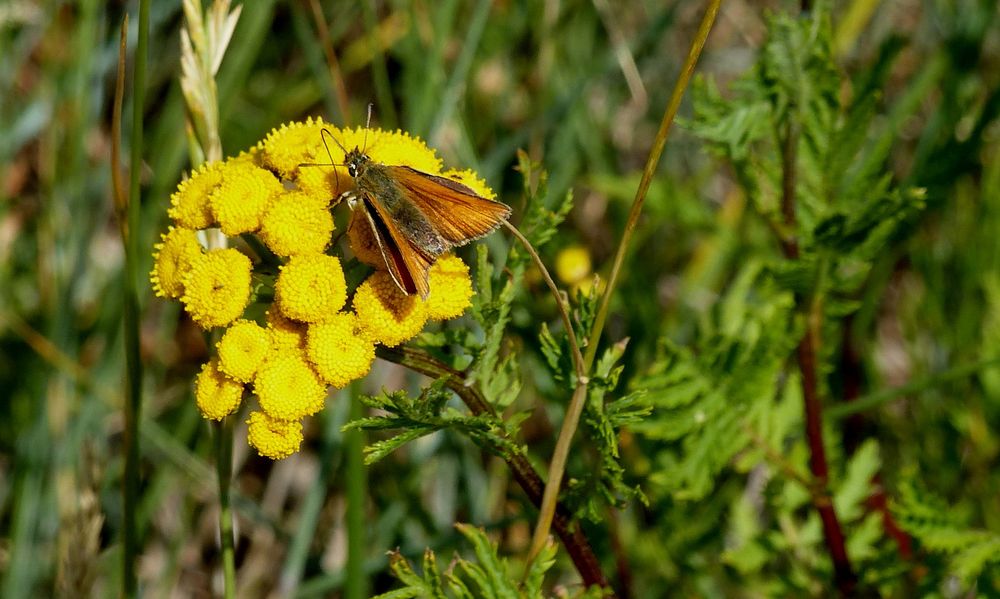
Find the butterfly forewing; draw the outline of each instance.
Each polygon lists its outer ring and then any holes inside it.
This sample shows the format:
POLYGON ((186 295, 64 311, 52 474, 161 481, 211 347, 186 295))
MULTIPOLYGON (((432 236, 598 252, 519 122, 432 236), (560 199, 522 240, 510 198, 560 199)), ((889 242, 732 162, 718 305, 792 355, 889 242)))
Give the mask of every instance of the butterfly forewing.
POLYGON ((455 246, 462 245, 492 232, 510 215, 510 208, 505 204, 481 197, 473 190, 451 179, 421 172, 406 166, 387 166, 393 178, 407 199, 424 214, 443 239, 455 246))
POLYGON ((365 194, 361 198, 362 208, 390 275, 401 290, 408 294, 418 293, 424 298, 429 294, 428 272, 435 258, 427 255, 401 232, 391 217, 386 212, 383 205, 373 196, 365 194))

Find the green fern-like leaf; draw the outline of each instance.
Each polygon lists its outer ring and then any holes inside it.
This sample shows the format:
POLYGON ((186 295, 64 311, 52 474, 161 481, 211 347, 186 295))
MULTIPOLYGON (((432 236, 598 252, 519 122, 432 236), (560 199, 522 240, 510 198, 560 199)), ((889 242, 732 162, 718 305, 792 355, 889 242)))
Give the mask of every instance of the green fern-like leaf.
POLYGON ((512 441, 514 437, 505 423, 497 417, 490 414, 469 415, 447 406, 453 395, 445 388, 444 379, 436 381, 423 391, 419 398, 412 398, 405 391, 385 392, 380 395, 362 398, 366 406, 379 410, 380 415, 353 420, 344 426, 344 430, 358 429, 369 430, 400 430, 398 434, 375 442, 365 448, 365 463, 370 464, 377 462, 407 443, 440 430, 453 430, 468 437, 484 449, 502 457, 522 453, 524 448, 512 441))
POLYGON ((744 427, 749 422, 759 420, 773 402, 785 362, 797 339, 792 295, 774 288, 767 294, 766 275, 760 263, 752 263, 744 269, 716 310, 716 319, 707 325, 698 349, 681 347, 665 339, 661 345, 661 354, 653 369, 639 379, 634 388, 645 391, 653 411, 651 416, 634 425, 634 430, 648 439, 666 443, 657 457, 658 467, 650 482, 679 497, 700 498, 710 491, 715 477, 750 442, 744 427), (754 284, 763 286, 754 291, 754 284))
MULTIPOLYGON (((573 205, 572 192, 568 193, 557 201, 554 206, 550 206, 547 172, 529 158, 525 152, 517 151, 518 167, 523 179, 523 190, 525 202, 519 229, 537 251, 549 242, 555 234, 558 227, 565 219, 573 205), (537 185, 531 186, 537 174, 537 185)), ((525 261, 528 257, 518 248, 513 248, 511 258, 513 262, 525 261)))
POLYGON ((941 499, 928 492, 920 490, 914 483, 906 483, 900 487, 896 500, 892 505, 892 511, 901 527, 921 543, 926 550, 948 556, 951 573, 967 584, 971 583, 987 570, 995 571, 1000 565, 1000 532, 971 528, 941 499))
MULTIPOLYGON (((456 555, 453 563, 444 574, 439 569, 436 556, 429 548, 425 551, 421 573, 417 573, 405 558, 394 552, 390 558, 391 572, 405 587, 378 596, 373 599, 398 599, 416 597, 432 599, 469 599, 480 598, 503 599, 544 599, 548 597, 543 588, 545 575, 555 562, 556 548, 554 543, 547 544, 523 576, 513 568, 508 560, 500 556, 497 544, 491 540, 482 529, 466 524, 454 525, 472 548, 474 560, 456 555)), ((587 596, 600 597, 604 593, 599 592, 587 596)))

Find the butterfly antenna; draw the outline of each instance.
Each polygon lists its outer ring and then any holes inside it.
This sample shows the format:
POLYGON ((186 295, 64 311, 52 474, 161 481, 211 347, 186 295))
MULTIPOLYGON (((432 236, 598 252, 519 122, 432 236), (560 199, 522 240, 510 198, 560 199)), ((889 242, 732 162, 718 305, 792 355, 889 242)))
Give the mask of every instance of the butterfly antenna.
POLYGON ((332 158, 332 154, 326 140, 327 135, 344 153, 345 157, 348 152, 341 142, 334 137, 331 131, 325 127, 321 131, 321 136, 329 158, 330 158, 331 164, 335 164, 332 158))
POLYGON ((372 117, 373 104, 369 102, 367 109, 367 115, 365 133, 362 152, 365 152, 367 148, 367 140, 368 132, 370 128, 371 117, 372 117))
POLYGON ((330 164, 334 169, 336 185, 337 189, 340 190, 339 179, 339 174, 336 168, 336 163, 334 162, 330 148, 327 142, 327 136, 336 143, 339 148, 343 151, 345 158, 348 153, 346 149, 327 128, 324 127, 321 131, 321 138, 327 153, 330 160, 330 164))

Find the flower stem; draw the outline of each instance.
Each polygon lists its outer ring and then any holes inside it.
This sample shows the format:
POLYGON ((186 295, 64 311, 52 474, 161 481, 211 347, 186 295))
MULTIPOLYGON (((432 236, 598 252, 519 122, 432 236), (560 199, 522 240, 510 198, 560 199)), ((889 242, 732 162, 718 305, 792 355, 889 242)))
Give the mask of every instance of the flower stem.
POLYGON ((224 580, 224 598, 231 599, 236 596, 235 550, 233 523, 233 516, 230 499, 232 473, 233 445, 233 417, 229 416, 216 425, 215 448, 219 493, 219 528, 224 580))
MULTIPOLYGON (((124 404, 124 443, 125 461, 123 483, 123 595, 128 598, 135 597, 138 591, 136 564, 139 552, 139 539, 137 517, 137 507, 140 483, 139 421, 141 416, 142 368, 140 349, 138 274, 140 221, 140 187, 143 139, 143 117, 150 0, 141 0, 139 4, 138 42, 135 54, 132 92, 133 112, 129 190, 125 222, 122 230, 125 253, 125 270, 123 274, 124 308, 124 333, 127 379, 126 398, 124 404)), ((112 169, 118 169, 118 164, 112 164, 112 169)))
MULTIPOLYGON (((436 379, 445 378, 447 386, 462 400, 474 415, 489 414, 497 417, 496 411, 475 387, 466 385, 464 373, 453 369, 423 351, 403 346, 398 348, 377 347, 377 357, 402 365, 414 371, 436 379)), ((572 524, 569 510, 557 503, 551 526, 558 535, 586 586, 597 585, 603 587, 610 587, 598 560, 580 526, 572 524)), ((515 479, 535 506, 541 506, 545 484, 524 454, 514 453, 501 456, 511 469, 515 479)))
POLYGON ((653 146, 648 156, 623 234, 616 253, 606 289, 603 295, 588 339, 584 363, 588 372, 596 356, 598 344, 607 317, 610 301, 619 278, 622 265, 631 239, 638 222, 647 193, 658 166, 668 135, 686 89, 721 5, 721 0, 711 0, 691 46, 662 118, 653 146))
MULTIPOLYGON (((364 572, 364 562, 366 541, 365 536, 365 515, 366 481, 363 459, 364 433, 360 428, 345 432, 346 470, 346 501, 347 553, 345 599, 361 599, 367 596, 367 587, 364 572)), ((363 415, 363 407, 360 401, 351 400, 351 404, 349 421, 359 420, 363 415)))
POLYGON ((521 243, 532 258, 541 273, 555 300, 569 340, 571 355, 577 376, 580 381, 586 384, 586 373, 582 354, 575 333, 569 313, 569 308, 563 296, 540 257, 527 238, 515 227, 507 221, 502 221, 504 225, 521 243))

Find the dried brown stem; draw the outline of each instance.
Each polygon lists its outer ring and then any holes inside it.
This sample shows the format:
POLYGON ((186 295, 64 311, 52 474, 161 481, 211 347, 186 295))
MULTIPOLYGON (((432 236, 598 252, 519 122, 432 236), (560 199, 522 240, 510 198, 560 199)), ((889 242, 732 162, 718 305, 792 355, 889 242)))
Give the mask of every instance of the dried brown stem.
POLYGON ((670 97, 644 168, 623 233, 616 252, 606 288, 602 296, 587 343, 584 364, 588 372, 596 356, 599 341, 608 313, 611 298, 618 282, 626 253, 642 212, 647 193, 660 161, 671 127, 681 103, 683 96, 713 25, 721 4, 721 0, 710 0, 702 21, 696 34, 670 97))
POLYGON ((335 95, 344 126, 350 126, 352 121, 350 111, 350 106, 345 83, 341 71, 338 59, 334 50, 327 23, 321 6, 318 0, 309 0, 310 7, 316 25, 319 38, 322 43, 334 89, 335 95))

